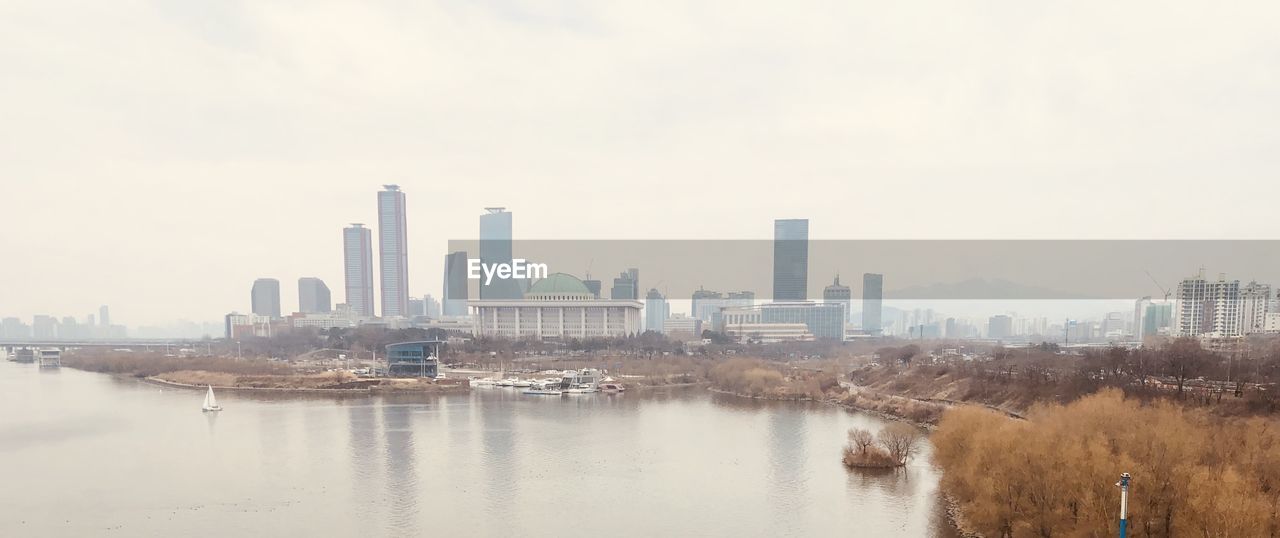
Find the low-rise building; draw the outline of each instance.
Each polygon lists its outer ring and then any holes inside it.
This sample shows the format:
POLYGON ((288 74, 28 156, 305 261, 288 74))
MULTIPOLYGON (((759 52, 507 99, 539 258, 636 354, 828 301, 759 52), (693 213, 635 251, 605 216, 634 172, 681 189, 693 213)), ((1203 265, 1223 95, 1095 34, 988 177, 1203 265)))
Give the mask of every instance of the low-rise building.
POLYGON ((580 279, 564 273, 555 273, 534 283, 522 299, 485 299, 469 301, 468 305, 472 311, 473 334, 486 337, 552 339, 623 337, 640 333, 642 329, 642 301, 627 299, 597 299, 580 279))
POLYGON ((439 350, 444 342, 437 340, 427 340, 390 344, 386 346, 388 372, 391 377, 423 377, 436 378, 438 374, 439 350))
POLYGON ((686 316, 682 314, 677 314, 664 320, 662 330, 663 334, 673 339, 682 340, 700 338, 702 333, 702 327, 703 321, 697 318, 686 316))

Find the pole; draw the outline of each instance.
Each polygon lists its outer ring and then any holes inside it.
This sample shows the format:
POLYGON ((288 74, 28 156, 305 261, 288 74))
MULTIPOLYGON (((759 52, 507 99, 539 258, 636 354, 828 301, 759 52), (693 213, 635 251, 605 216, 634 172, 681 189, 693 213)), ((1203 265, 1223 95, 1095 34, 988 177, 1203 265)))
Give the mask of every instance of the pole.
POLYGON ((1121 503, 1119 523, 1119 538, 1126 538, 1127 530, 1127 501, 1129 484, 1131 477, 1129 473, 1122 473, 1120 480, 1116 485, 1121 488, 1121 503))

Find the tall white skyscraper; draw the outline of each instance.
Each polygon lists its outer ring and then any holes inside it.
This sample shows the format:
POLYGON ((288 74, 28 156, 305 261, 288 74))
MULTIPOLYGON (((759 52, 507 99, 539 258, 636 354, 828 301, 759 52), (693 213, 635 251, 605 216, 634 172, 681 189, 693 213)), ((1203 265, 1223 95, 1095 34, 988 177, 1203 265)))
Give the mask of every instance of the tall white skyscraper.
POLYGON ((371 231, 362 224, 356 223, 343 230, 344 265, 345 279, 345 293, 346 303, 351 311, 362 317, 371 317, 375 316, 374 302, 372 248, 371 231))
POLYGON ((384 189, 378 193, 379 232, 379 251, 382 317, 404 317, 408 315, 407 248, 406 213, 405 195, 397 185, 384 185, 384 189))

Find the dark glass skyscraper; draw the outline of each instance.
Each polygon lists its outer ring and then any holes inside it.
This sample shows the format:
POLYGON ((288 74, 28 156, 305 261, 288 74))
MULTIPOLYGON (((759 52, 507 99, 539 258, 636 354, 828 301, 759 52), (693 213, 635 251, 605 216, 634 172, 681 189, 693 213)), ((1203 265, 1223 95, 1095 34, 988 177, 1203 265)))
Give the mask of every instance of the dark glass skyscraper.
POLYGON ((306 313, 326 313, 332 310, 331 294, 329 288, 321 279, 313 277, 302 277, 298 281, 299 312, 306 313))
POLYGON ((443 316, 463 316, 467 314, 468 287, 467 270, 468 257, 466 251, 457 251, 446 255, 444 269, 443 316))
POLYGON ((260 278, 254 281, 251 294, 252 312, 257 315, 277 319, 281 318, 280 291, 278 280, 270 278, 260 278))
POLYGON ((879 334, 882 330, 883 275, 872 273, 865 273, 863 277, 862 316, 862 324, 863 330, 870 334, 879 334))
POLYGON ((372 248, 371 231, 357 223, 343 229, 345 285, 345 300, 352 312, 364 317, 371 317, 375 315, 374 302, 372 248))
POLYGON ((380 282, 381 286, 382 317, 402 317, 408 315, 407 251, 406 210, 405 195, 397 185, 384 185, 384 190, 378 193, 380 282))
POLYGON ((773 301, 799 301, 807 299, 807 276, 809 223, 807 219, 777 219, 775 223, 775 233, 773 255, 773 301))
POLYGON ((640 300, 639 291, 638 268, 630 268, 626 271, 620 273, 619 277, 614 279, 610 295, 611 299, 615 299, 640 300))

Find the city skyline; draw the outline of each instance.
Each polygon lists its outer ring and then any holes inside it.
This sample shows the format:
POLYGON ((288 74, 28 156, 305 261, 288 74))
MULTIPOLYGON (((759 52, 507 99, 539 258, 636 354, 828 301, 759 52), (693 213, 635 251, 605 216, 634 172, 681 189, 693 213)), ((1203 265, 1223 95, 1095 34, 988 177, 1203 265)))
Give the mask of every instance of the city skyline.
MULTIPOLYGON (((810 238, 953 239, 1034 238, 1275 239, 1271 202, 1280 196, 1272 150, 1280 140, 1279 81, 1258 75, 1259 52, 1274 49, 1273 6, 1258 4, 1247 10, 1143 10, 1138 28, 1091 24, 1111 18, 1102 4, 982 13, 962 5, 941 6, 937 17, 884 33, 866 21, 918 19, 905 4, 804 3, 829 14, 820 25, 779 6, 749 6, 708 22, 684 5, 668 13, 592 4, 533 21, 487 6, 467 18, 481 32, 516 31, 515 41, 483 40, 464 52, 449 32, 409 31, 454 19, 440 6, 408 7, 372 2, 355 29, 339 6, 317 6, 312 25, 292 26, 263 6, 229 6, 203 13, 190 6, 92 5, 70 20, 37 5, 13 11, 0 25, 12 42, 4 57, 12 66, 1 108, 9 143, 5 145, 6 219, 40 223, 39 232, 4 234, 9 255, 71 263, 0 263, 0 282, 26 284, 5 289, 0 315, 80 312, 111 303, 113 318, 137 325, 191 319, 215 321, 219 312, 244 309, 244 286, 258 276, 315 276, 333 284, 343 279, 331 232, 347 222, 377 223, 370 191, 393 181, 410 193, 409 294, 436 292, 449 239, 475 237, 475 215, 488 205, 506 205, 521 214, 515 238, 769 239, 769 219, 801 215, 815 224, 810 238), (1207 187, 1232 195, 1232 204, 1203 204, 1196 219, 1175 218, 1187 194, 1207 187), (132 58, 132 77, 103 77, 106 58, 132 58), (359 47, 335 50, 323 36, 354 31, 359 47), (79 37, 52 49, 41 27, 79 37), (130 20, 134 33, 95 21, 130 20), (174 56, 184 58, 181 77, 170 76, 174 56), (40 201, 58 200, 57 219, 40 201), (986 31, 994 24, 1021 30, 1009 33, 986 31), (73 96, 64 88, 96 88, 73 96)), ((290 285, 281 302, 297 304, 290 285)))

